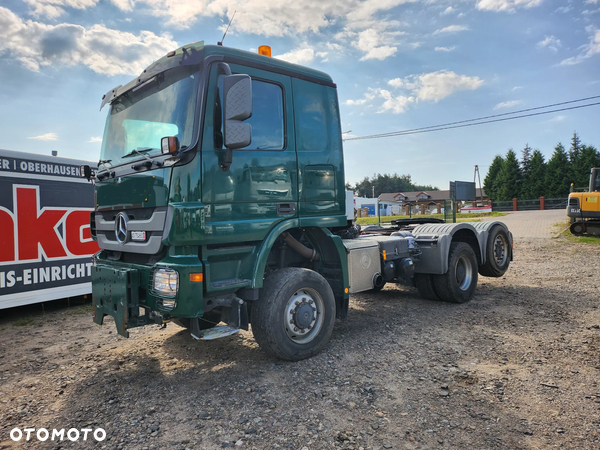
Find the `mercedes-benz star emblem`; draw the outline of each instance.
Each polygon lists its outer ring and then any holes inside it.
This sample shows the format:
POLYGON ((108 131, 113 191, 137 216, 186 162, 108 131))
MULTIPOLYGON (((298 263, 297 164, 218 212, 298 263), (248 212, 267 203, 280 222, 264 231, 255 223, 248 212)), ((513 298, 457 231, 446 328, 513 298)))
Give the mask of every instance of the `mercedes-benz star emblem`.
POLYGON ((127 227, 128 223, 128 219, 126 214, 123 212, 119 212, 115 219, 115 232, 117 241, 122 245, 126 243, 128 235, 127 227))

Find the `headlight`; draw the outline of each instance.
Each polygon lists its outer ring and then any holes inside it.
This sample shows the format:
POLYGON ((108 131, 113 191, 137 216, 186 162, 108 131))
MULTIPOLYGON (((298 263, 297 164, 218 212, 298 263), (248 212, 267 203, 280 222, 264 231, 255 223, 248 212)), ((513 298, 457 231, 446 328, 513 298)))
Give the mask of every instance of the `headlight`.
POLYGON ((153 288, 154 292, 162 296, 171 297, 175 297, 177 293, 178 289, 178 272, 172 269, 161 268, 154 271, 153 284, 153 288))

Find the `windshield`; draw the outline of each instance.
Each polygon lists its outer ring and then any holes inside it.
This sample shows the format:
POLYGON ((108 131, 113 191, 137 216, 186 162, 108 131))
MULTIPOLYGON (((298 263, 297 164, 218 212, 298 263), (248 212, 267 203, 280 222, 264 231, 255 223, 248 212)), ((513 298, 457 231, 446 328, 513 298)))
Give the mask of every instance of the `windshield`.
POLYGON ((161 138, 168 136, 178 136, 181 148, 188 146, 192 143, 192 136, 199 75, 198 67, 188 66, 169 70, 152 78, 113 101, 108 115, 103 139, 100 159, 102 168, 118 165, 148 156, 160 154, 161 138))

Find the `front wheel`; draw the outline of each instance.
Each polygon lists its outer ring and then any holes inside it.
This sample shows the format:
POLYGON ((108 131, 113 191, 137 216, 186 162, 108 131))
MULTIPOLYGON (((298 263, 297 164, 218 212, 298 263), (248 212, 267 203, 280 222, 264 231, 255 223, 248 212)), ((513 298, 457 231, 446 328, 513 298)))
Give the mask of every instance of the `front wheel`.
POLYGON ((281 359, 295 361, 310 357, 320 352, 328 342, 333 330, 335 319, 335 299, 329 283, 319 274, 311 270, 300 268, 284 268, 273 273, 266 279, 261 294, 261 298, 252 305, 252 331, 256 341, 263 350, 281 359))
POLYGON ((453 242, 450 247, 448 270, 444 275, 433 275, 434 289, 441 300, 456 303, 464 303, 470 300, 474 294, 478 280, 477 259, 473 250, 469 244, 462 242, 453 242))

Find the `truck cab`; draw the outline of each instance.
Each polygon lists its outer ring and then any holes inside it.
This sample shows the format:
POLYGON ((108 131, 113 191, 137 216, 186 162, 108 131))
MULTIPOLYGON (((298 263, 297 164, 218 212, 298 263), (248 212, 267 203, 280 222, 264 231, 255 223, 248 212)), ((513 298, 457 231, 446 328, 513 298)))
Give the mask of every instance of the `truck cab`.
MULTIPOLYGON (((101 163, 95 175, 96 205, 92 226, 101 251, 96 255, 93 285, 97 323, 107 314, 114 316, 120 334, 127 336, 127 330, 139 324, 182 319, 180 323, 196 325, 193 319, 204 318, 197 329, 223 321, 233 328, 248 327, 247 303, 256 299, 266 274, 280 268, 304 265, 304 260, 277 241, 284 232, 306 248, 323 247, 319 261, 311 261, 310 268, 321 274, 330 284, 339 316, 347 310, 348 280, 344 276, 345 252, 340 238, 331 234, 329 228, 346 227, 344 173, 338 101, 335 85, 327 74, 252 53, 198 42, 178 49, 153 64, 128 85, 115 88, 103 98, 102 106, 110 106, 102 146, 101 163), (247 142, 235 142, 241 124, 249 130, 247 142), (240 115, 234 109, 249 99, 240 115), (114 296, 117 285, 122 293, 114 296), (169 149, 168 140, 177 143, 169 149)), ((198 338, 203 330, 195 329, 198 338)))

